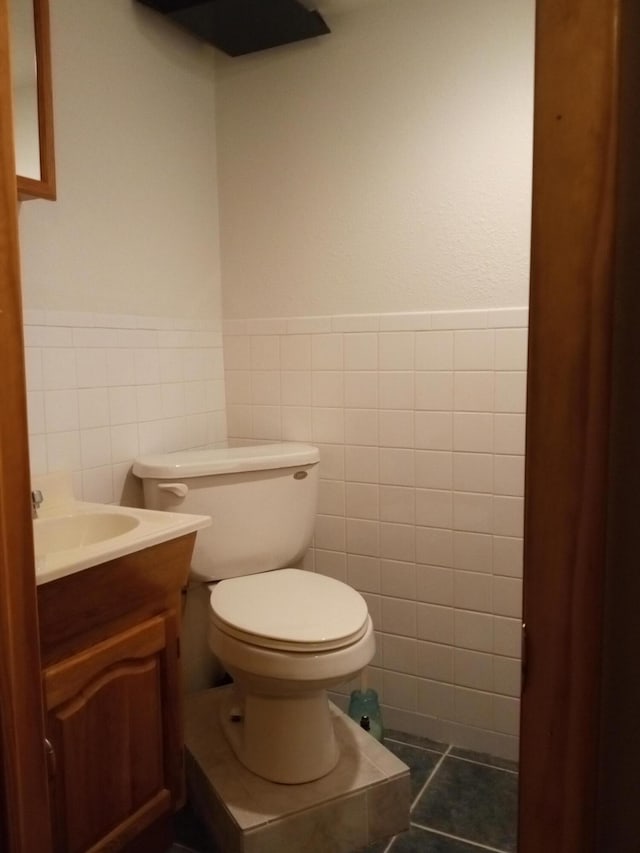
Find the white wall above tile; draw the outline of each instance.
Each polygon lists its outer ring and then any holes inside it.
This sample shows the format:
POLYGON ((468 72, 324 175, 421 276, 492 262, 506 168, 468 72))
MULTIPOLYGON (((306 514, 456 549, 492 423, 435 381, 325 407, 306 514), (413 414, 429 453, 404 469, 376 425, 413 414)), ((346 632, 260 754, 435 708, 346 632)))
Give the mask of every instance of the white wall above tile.
POLYGON ((496 308, 522 304, 526 299, 529 259, 534 22, 534 4, 491 0, 437 4, 437 12, 425 0, 396 0, 387 3, 355 2, 320 49, 285 49, 220 64, 215 71, 225 314, 230 317, 293 315, 289 332, 314 329, 310 318, 304 323, 295 315, 310 314, 327 331, 368 331, 395 332, 446 329, 499 328, 496 308))
POLYGON ((24 317, 27 325, 55 327, 68 338, 71 327, 79 330, 75 346, 95 346, 82 343, 84 336, 107 347, 111 338, 121 347, 116 330, 174 330, 173 317, 191 313, 186 329, 202 328, 199 318, 220 315, 220 287, 213 95, 214 54, 197 44, 126 2, 95 5, 68 3, 50 4, 57 171, 60 192, 56 205, 23 205, 19 215, 24 304, 32 310, 24 317), (93 45, 91 58, 86 60, 86 45, 93 45), (109 156, 97 154, 107 148, 109 156))

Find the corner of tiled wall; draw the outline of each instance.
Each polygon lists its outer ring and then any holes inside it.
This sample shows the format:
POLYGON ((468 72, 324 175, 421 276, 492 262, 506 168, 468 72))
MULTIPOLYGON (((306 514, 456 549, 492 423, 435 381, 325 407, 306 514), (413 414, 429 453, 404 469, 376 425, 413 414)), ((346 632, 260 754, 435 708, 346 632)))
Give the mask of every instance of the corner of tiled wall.
POLYGON ((236 439, 313 441, 321 449, 321 482, 314 544, 304 565, 352 584, 367 599, 377 633, 377 653, 368 678, 381 695, 388 724, 441 740, 513 758, 517 750, 519 680, 527 317, 525 308, 480 311, 231 320, 224 323, 224 358, 229 437, 236 439))
POLYGON ((31 469, 34 476, 62 469, 71 470, 77 499, 118 504, 123 498, 132 461, 141 454, 207 446, 226 439, 225 394, 221 328, 192 319, 129 315, 102 315, 79 312, 25 311, 24 329, 31 469))

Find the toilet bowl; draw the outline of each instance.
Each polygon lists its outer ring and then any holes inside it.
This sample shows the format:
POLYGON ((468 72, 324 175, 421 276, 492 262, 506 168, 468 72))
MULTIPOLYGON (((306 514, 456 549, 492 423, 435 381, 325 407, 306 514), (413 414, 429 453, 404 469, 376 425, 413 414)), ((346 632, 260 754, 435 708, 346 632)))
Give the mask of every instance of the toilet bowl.
POLYGON ((332 770, 339 758, 326 690, 351 679, 370 662, 375 649, 372 624, 364 600, 356 591, 334 579, 294 569, 283 569, 264 574, 222 581, 212 589, 209 639, 212 650, 234 678, 234 690, 221 710, 223 731, 240 761, 258 775, 276 782, 299 783, 319 778, 332 770))
POLYGON ((239 760, 251 771, 271 781, 293 784, 311 781, 331 772, 339 757, 326 690, 352 679, 372 660, 376 645, 366 602, 356 590, 333 578, 291 567, 301 558, 311 541, 317 500, 319 451, 308 445, 279 443, 166 454, 136 460, 132 472, 143 479, 145 502, 149 508, 210 514, 214 524, 196 542, 191 576, 210 585, 208 637, 210 650, 235 681, 222 704, 222 730, 239 760))

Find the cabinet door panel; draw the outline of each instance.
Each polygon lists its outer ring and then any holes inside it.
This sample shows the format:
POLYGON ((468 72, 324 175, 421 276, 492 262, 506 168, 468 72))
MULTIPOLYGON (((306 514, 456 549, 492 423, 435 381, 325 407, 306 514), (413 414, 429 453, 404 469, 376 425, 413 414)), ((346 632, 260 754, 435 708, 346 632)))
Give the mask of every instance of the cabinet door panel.
POLYGON ((140 660, 158 652, 166 646, 166 631, 167 616, 158 616, 96 644, 81 652, 59 663, 49 666, 44 672, 44 687, 46 706, 48 710, 78 695, 95 677, 104 672, 112 665, 127 660, 140 660))
POLYGON ((173 634, 170 615, 152 619, 45 671, 45 693, 48 710, 48 730, 57 758, 57 769, 53 786, 57 849, 62 853, 85 853, 90 850, 118 849, 124 838, 141 830, 160 814, 169 810, 174 799, 168 772, 167 744, 176 744, 174 715, 166 711, 173 686, 167 680, 175 670, 175 643, 165 644, 165 621, 169 626, 167 633, 170 638, 173 634))

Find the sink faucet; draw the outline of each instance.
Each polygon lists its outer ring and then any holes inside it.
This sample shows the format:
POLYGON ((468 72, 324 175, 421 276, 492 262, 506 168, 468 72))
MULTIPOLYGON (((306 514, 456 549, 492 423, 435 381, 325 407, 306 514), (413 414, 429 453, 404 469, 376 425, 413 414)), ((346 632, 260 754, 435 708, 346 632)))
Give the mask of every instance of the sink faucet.
POLYGON ((44 499, 41 490, 33 490, 31 494, 32 518, 38 518, 38 510, 44 499))

